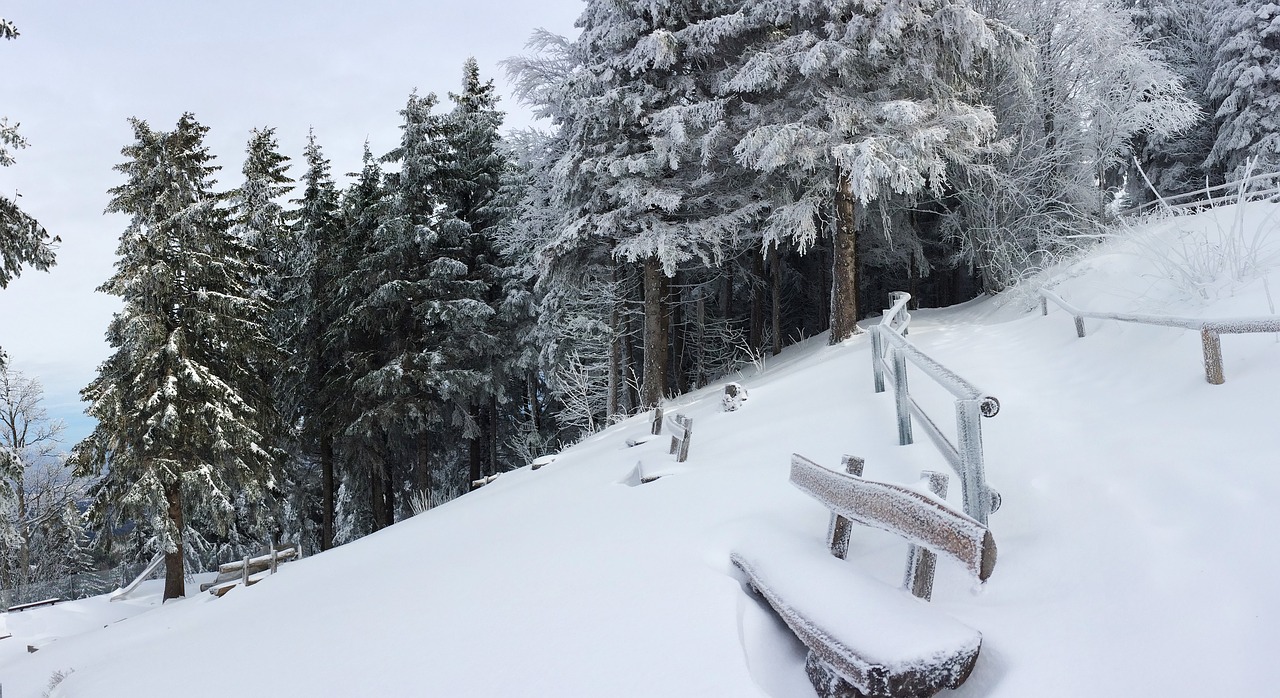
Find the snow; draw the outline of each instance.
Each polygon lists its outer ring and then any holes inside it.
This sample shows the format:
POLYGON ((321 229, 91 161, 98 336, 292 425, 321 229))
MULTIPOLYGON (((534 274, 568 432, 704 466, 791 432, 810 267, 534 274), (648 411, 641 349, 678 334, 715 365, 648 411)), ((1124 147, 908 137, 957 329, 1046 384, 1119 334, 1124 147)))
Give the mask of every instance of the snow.
POLYGON ((805 626, 803 632, 825 637, 832 646, 852 648, 863 674, 870 665, 897 673, 937 664, 940 658, 973 653, 981 641, 980 634, 915 598, 906 591, 860 575, 853 566, 830 555, 824 546, 808 537, 781 536, 764 529, 734 549, 733 559, 745 570, 764 596, 786 607, 790 621, 805 626))
MULTIPOLYGON (((771 358, 763 372, 731 376, 752 394, 737 412, 720 411, 723 382, 674 400, 667 408, 697 420, 700 441, 685 464, 672 462, 665 439, 649 438, 649 414, 639 415, 584 440, 538 470, 522 467, 475 492, 361 540, 281 567, 276 575, 216 599, 190 585, 188 598, 160 606, 158 581, 124 602, 90 599, 1 616, 0 685, 6 698, 41 697, 55 671, 67 674, 50 695, 56 698, 160 695, 177 685, 184 696, 222 696, 229 676, 253 695, 632 696, 811 696, 802 648, 780 620, 746 590, 729 553, 765 532, 797 540, 822 557, 830 512, 787 482, 791 452, 834 468, 845 452, 866 458, 866 478, 908 484, 947 465, 930 442, 898 446, 892 395, 873 392, 868 332, 831 348, 821 336, 771 358), (627 487, 639 460, 657 481, 627 487)), ((1280 342, 1270 333, 1223 337, 1225 385, 1205 383, 1198 332, 1094 319, 1085 338, 1076 338, 1069 315, 1055 308, 1041 317, 1033 288, 944 309, 913 312, 910 339, 945 366, 1001 400, 1000 414, 982 424, 987 481, 1003 495, 1003 506, 989 518, 1001 562, 979 591, 961 566, 940 558, 931 608, 982 634, 982 654, 956 697, 1272 695, 1272 658, 1280 647, 1280 598, 1274 593, 1280 486, 1280 342)), ((1171 277, 1132 239, 1122 239, 1053 272, 1054 289, 1079 308, 1206 318, 1264 315, 1280 276, 1271 268, 1193 288, 1171 277)), ((855 525, 845 564, 891 587, 900 584, 906 544, 891 534, 855 525)), ((1213 229, 1225 210, 1138 230, 1148 245, 1194 228, 1213 229)), ((950 415, 953 397, 927 380, 912 380, 912 395, 932 414, 950 415)), ((1280 206, 1255 203, 1242 219, 1246 228, 1267 225, 1280 206)), ((842 623, 835 602, 816 611, 842 623)))

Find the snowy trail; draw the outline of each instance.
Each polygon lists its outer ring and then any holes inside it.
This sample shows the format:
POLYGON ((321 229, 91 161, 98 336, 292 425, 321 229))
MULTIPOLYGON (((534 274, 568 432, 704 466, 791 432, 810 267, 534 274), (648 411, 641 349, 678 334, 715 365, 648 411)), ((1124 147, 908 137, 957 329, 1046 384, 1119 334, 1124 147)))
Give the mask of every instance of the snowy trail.
MULTIPOLYGON (((696 420, 689 461, 675 464, 665 435, 629 449, 625 440, 648 435, 645 415, 590 437, 538 471, 515 470, 475 493, 350 545, 287 565, 273 578, 215 601, 203 593, 102 628, 59 626, 59 606, 5 619, 16 637, 0 641, 0 683, 6 697, 40 696, 54 671, 74 670, 51 696, 158 696, 169 681, 191 696, 221 696, 230 678, 260 695, 623 696, 804 696, 808 690, 797 643, 744 587, 729 562, 729 550, 762 526, 820 539, 826 531, 828 513, 786 481, 792 451, 834 468, 843 453, 863 456, 869 478, 912 483, 923 469, 946 470, 945 463, 919 431, 915 445, 898 447, 891 394, 872 393, 869 341, 865 333, 833 348, 817 338, 768 360, 764 374, 733 376, 751 391, 741 411, 719 412, 720 385, 678 398, 669 409, 696 420), (61 634, 35 654, 25 654, 25 636, 61 634), (628 487, 638 460, 657 482, 628 487)), ((1089 336, 1077 339, 1070 318, 1056 309, 1046 317, 1013 295, 914 314, 910 337, 925 351, 1000 400, 1000 415, 982 421, 988 481, 1003 494, 1003 507, 990 518, 1000 557, 990 581, 977 594, 960 570, 940 564, 933 605, 984 633, 977 669, 958 697, 1272 695, 1270 662, 1280 644, 1280 601, 1273 592, 1280 495, 1280 346, 1271 335, 1224 337, 1226 385, 1205 383, 1195 332, 1089 320, 1089 336)), ((1158 287, 1131 256, 1106 250, 1071 269, 1058 289, 1086 307, 1224 316, 1256 313, 1267 301, 1256 281, 1210 301, 1188 301, 1158 287)), ((850 563, 890 584, 899 583, 905 546, 888 534, 858 530, 850 545, 850 563)), ((945 426, 951 413, 946 396, 913 373, 912 389, 945 426)))

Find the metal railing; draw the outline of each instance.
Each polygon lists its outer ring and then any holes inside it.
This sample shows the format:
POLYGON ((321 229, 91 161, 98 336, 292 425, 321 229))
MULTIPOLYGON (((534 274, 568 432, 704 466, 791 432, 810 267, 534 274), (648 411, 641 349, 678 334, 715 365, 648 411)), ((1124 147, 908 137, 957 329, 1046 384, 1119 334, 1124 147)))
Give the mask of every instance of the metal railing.
POLYGON ((964 512, 984 525, 988 524, 988 516, 1000 507, 1000 495, 986 484, 980 422, 981 417, 994 417, 999 411, 999 402, 924 353, 905 337, 911 317, 905 309, 911 295, 901 291, 890 293, 891 307, 885 311, 880 323, 871 327, 874 387, 877 393, 885 392, 885 377, 888 373, 893 379, 900 445, 913 444, 912 415, 917 419, 937 448, 961 479, 964 512), (955 397, 956 443, 952 443, 931 418, 910 394, 907 377, 908 361, 955 397))
POLYGON ((1049 289, 1040 289, 1042 315, 1048 315, 1048 300, 1073 316, 1078 338, 1086 337, 1084 318, 1102 319, 1179 328, 1199 331, 1201 335, 1206 382, 1216 385, 1224 384, 1225 380, 1222 363, 1222 353, 1220 335, 1225 334, 1280 332, 1280 316, 1213 319, 1201 319, 1171 316, 1086 311, 1075 307, 1049 289))

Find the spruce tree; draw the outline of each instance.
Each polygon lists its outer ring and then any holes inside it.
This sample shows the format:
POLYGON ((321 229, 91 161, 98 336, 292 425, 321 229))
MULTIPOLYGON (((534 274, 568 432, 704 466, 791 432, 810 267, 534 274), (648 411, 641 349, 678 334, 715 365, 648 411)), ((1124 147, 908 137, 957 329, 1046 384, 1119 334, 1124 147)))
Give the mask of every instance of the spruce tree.
POLYGON ((259 371, 275 354, 264 329, 269 307, 252 289, 254 250, 231 234, 227 211, 213 189, 216 166, 202 139, 208 130, 187 113, 170 132, 153 130, 145 121, 131 119, 136 141, 121 150, 127 161, 115 167, 127 180, 112 190, 108 210, 131 217, 119 245, 115 273, 99 290, 119 297, 124 305, 108 326, 107 339, 114 351, 82 394, 99 424, 75 450, 81 474, 104 475, 96 491, 98 513, 114 508, 150 532, 149 546, 165 554, 165 599, 184 596, 184 549, 189 519, 212 529, 195 534, 227 534, 236 523, 253 530, 265 512, 255 507, 275 484, 268 434, 272 415, 268 386, 259 371))
POLYGON ((449 255, 466 266, 466 284, 456 284, 451 291, 457 296, 439 310, 440 317, 428 320, 440 342, 454 343, 450 351, 454 368, 471 372, 475 378, 472 394, 458 397, 466 406, 470 482, 495 472, 501 420, 498 403, 505 402, 517 346, 510 334, 509 314, 503 312, 508 266, 497 245, 497 228, 507 214, 508 205, 501 189, 510 166, 501 148, 502 113, 497 108, 497 98, 492 80, 481 82, 477 63, 473 57, 464 63, 461 93, 449 95, 455 106, 445 121, 446 158, 438 177, 443 208, 441 245, 434 252, 439 255, 449 255))
POLYGON ((1240 0, 1218 4, 1219 12, 1215 23, 1216 67, 1209 81, 1208 92, 1211 104, 1214 108, 1215 140, 1206 162, 1208 168, 1226 180, 1239 179, 1245 174, 1248 162, 1254 160, 1254 172, 1269 173, 1280 169, 1280 45, 1275 28, 1280 19, 1280 6, 1261 0, 1240 0))
MULTIPOLYGON (((39 270, 46 270, 55 263, 54 247, 61 239, 52 236, 33 218, 18 207, 15 201, 0 194, 0 289, 5 288, 11 280, 19 275, 23 266, 28 265, 39 270)), ((0 167, 13 165, 14 161, 11 151, 27 147, 27 141, 17 132, 17 124, 10 125, 6 117, 0 116, 0 167)), ((12 22, 0 17, 0 39, 14 40, 19 34, 12 22)), ((0 353, 0 365, 5 360, 0 353)))
POLYGON ((320 550, 331 548, 334 534, 335 481, 334 442, 341 425, 337 419, 342 403, 341 393, 334 390, 341 367, 342 351, 327 331, 339 316, 340 259, 343 231, 338 190, 330 172, 330 164, 312 132, 303 154, 307 168, 302 177, 303 190, 301 198, 294 201, 297 207, 293 227, 295 245, 291 262, 293 271, 285 304, 289 318, 287 344, 292 360, 282 395, 283 411, 296 430, 299 448, 295 455, 291 490, 298 502, 294 507, 299 513, 319 512, 313 521, 320 550), (307 477, 308 464, 319 461, 318 478, 307 477), (309 503, 315 497, 318 507, 309 503), (311 494, 318 489, 318 498, 311 494))

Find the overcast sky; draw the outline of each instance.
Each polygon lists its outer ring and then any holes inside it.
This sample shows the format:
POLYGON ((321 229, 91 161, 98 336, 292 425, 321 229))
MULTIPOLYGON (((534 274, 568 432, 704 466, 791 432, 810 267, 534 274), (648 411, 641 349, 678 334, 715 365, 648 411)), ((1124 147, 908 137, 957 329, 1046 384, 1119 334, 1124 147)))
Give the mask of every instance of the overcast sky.
POLYGON ((49 413, 68 422, 67 449, 93 428, 77 396, 109 352, 102 335, 118 300, 93 290, 111 274, 124 217, 103 215, 108 189, 122 181, 112 167, 123 160, 119 150, 132 139, 127 119, 135 115, 159 129, 170 129, 185 110, 211 129, 206 142, 222 165, 219 188, 238 186, 245 145, 252 127, 276 126, 282 152, 299 161, 309 127, 314 129, 336 175, 357 170, 366 138, 376 155, 390 150, 398 140, 398 114, 412 89, 444 95, 459 88, 463 61, 471 55, 502 90, 509 128, 532 125, 529 116, 512 98, 497 61, 521 52, 536 27, 572 36, 582 0, 477 0, 416 2, 387 0, 220 0, 208 3, 179 0, 9 0, 0 5, 0 16, 15 22, 21 35, 0 45, 0 114, 19 124, 31 147, 17 153, 17 165, 0 169, 0 192, 20 194, 19 205, 62 239, 57 266, 47 274, 28 270, 0 294, 0 343, 16 368, 43 381, 49 413))

